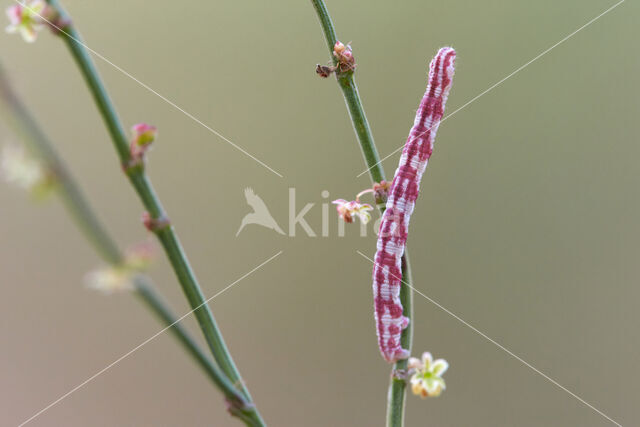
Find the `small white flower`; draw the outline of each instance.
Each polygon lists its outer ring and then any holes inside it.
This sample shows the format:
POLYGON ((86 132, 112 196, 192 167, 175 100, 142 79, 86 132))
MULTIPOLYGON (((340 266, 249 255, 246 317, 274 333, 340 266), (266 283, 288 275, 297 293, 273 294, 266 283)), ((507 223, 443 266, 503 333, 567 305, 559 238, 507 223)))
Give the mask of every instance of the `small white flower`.
POLYGON ((29 191, 37 196, 44 196, 53 188, 55 181, 51 173, 44 167, 40 161, 31 156, 20 145, 8 145, 3 148, 2 155, 1 166, 4 177, 7 182, 29 191))
POLYGON ((371 215, 369 211, 373 210, 372 205, 360 203, 358 200, 353 201, 349 201, 342 199, 338 199, 331 202, 336 205, 336 208, 339 215, 346 223, 353 223, 353 216, 358 216, 363 224, 368 223, 371 219, 371 215))
POLYGON ((130 291, 134 289, 133 280, 134 274, 128 269, 120 267, 104 267, 106 268, 97 269, 90 272, 85 276, 85 282, 87 287, 101 292, 105 294, 111 294, 117 292, 130 291))
POLYGON ((439 396, 446 387, 445 380, 441 377, 447 370, 449 366, 448 362, 443 359, 438 359, 434 361, 431 353, 425 352, 422 356, 422 360, 415 358, 410 358, 408 362, 408 367, 413 374, 410 380, 412 387, 412 392, 416 395, 422 396, 422 398, 439 396))
POLYGON ((5 28, 7 33, 20 33, 23 38, 26 42, 31 43, 35 41, 37 37, 37 33, 43 26, 45 21, 42 17, 46 14, 49 8, 47 4, 44 0, 35 0, 31 1, 25 1, 24 4, 17 4, 7 7, 6 14, 11 24, 5 28))
POLYGON ((128 249, 124 260, 122 264, 96 269, 86 274, 85 279, 85 283, 88 288, 100 291, 105 294, 110 294, 118 292, 130 291, 134 290, 135 286, 134 281, 137 275, 148 269, 153 258, 154 253, 154 249, 151 244, 143 243, 134 246, 128 249))

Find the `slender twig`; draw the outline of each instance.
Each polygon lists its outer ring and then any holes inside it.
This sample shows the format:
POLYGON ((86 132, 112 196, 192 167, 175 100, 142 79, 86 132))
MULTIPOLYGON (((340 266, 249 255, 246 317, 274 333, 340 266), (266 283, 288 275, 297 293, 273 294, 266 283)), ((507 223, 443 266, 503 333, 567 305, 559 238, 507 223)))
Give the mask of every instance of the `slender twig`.
MULTIPOLYGON (((352 70, 344 71, 336 70, 336 77, 343 94, 352 122, 355 132, 360 143, 361 149, 367 165, 371 167, 369 171, 373 182, 379 182, 384 180, 384 172, 382 168, 379 164, 379 157, 369 125, 359 95, 357 86, 354 79, 352 70)), ((330 56, 334 66, 337 65, 337 58, 333 55, 334 45, 338 40, 336 36, 332 21, 323 0, 312 0, 323 30, 328 47, 330 56)))
MULTIPOLYGON (((405 359, 395 363, 388 392, 387 409, 387 426, 403 426, 404 414, 406 387, 407 360, 405 359)), ((403 314, 411 319, 413 313, 412 300, 412 291, 407 284, 413 284, 408 256, 405 251, 405 255, 402 259, 402 281, 405 286, 401 287, 400 297, 403 308, 403 314)), ((412 323, 411 321, 401 336, 401 348, 411 349, 412 342, 412 323)))
MULTIPOLYGON (((68 211, 91 244, 101 257, 113 267, 120 267, 125 260, 124 256, 100 222, 65 165, 57 153, 53 144, 12 89, 4 71, 0 65, 0 109, 4 114, 2 115, 13 130, 27 145, 43 165, 54 174, 57 185, 56 190, 63 200, 68 211)), ((199 347, 189 334, 176 320, 177 319, 153 285, 148 277, 138 274, 134 280, 136 293, 144 304, 165 324, 184 347, 226 397, 228 401, 235 402, 238 407, 250 406, 240 393, 220 370, 199 347)))
MULTIPOLYGON (((48 0, 49 5, 59 13, 57 30, 69 49, 85 80, 108 130, 122 166, 153 222, 163 225, 151 228, 162 245, 186 296, 194 312, 207 343, 217 363, 225 374, 244 396, 247 402, 251 403, 251 397, 227 348, 226 344, 209 307, 206 302, 200 286, 173 227, 168 221, 168 217, 144 170, 142 161, 132 165, 128 139, 116 111, 85 45, 71 20, 57 0, 48 0)), ((256 408, 252 406, 247 411, 254 425, 265 425, 256 408)), ((237 408, 231 407, 232 413, 237 408)))
POLYGON ((195 360, 207 374, 218 388, 221 390, 229 404, 232 414, 239 417, 249 426, 255 426, 252 414, 253 410, 253 404, 246 401, 246 398, 241 394, 221 371, 199 347, 198 345, 177 321, 175 317, 163 301, 158 293, 144 276, 139 276, 136 280, 135 284, 137 293, 145 304, 167 325, 171 325, 171 330, 177 338, 189 352, 195 360))
MULTIPOLYGON (((385 176, 368 122, 359 95, 352 70, 343 71, 338 67, 335 73, 338 84, 342 91, 352 122, 357 137, 371 178, 374 183, 384 180, 385 176)), ((406 370, 406 360, 399 360, 393 367, 388 395, 387 425, 395 427, 403 426, 404 406, 404 400, 406 388, 406 378, 394 373, 406 370)), ((338 59, 333 55, 334 45, 338 41, 332 21, 323 0, 311 0, 316 11, 328 46, 330 56, 335 66, 338 59)), ((410 286, 401 286, 400 297, 403 307, 403 315, 412 320, 412 292, 410 286)), ((403 282, 411 284, 411 277, 408 252, 406 249, 402 259, 403 282)), ((412 321, 403 332, 401 338, 402 347, 411 351, 412 339, 412 321)), ((385 205, 379 203, 378 207, 382 213, 385 205)))
POLYGON ((12 130, 27 144, 30 149, 46 166, 52 173, 61 185, 60 195, 70 213, 94 248, 106 262, 112 265, 120 265, 123 261, 123 257, 119 249, 95 216, 75 181, 69 173, 46 135, 39 126, 34 118, 14 92, 2 67, 0 66, 0 105, 4 113, 3 117, 12 130))

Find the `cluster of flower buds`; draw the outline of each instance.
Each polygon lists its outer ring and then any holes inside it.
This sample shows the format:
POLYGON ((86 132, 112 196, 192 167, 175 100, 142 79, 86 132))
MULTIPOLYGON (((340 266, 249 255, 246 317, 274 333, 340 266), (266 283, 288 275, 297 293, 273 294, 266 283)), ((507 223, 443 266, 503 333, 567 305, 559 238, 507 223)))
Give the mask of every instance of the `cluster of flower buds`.
POLYGON ((154 256, 154 251, 151 243, 142 243, 132 247, 127 250, 123 263, 119 265, 105 267, 94 270, 88 273, 85 277, 85 283, 88 288, 96 290, 106 294, 110 294, 118 292, 130 291, 135 288, 134 282, 136 275, 140 274, 148 269, 154 256))
POLYGON ((337 65, 340 72, 351 72, 355 70, 356 66, 355 59, 353 56, 352 49, 350 44, 345 45, 339 41, 334 44, 333 54, 337 61, 337 65))
POLYGON ((22 147, 18 145, 8 145, 3 148, 1 165, 4 178, 8 183, 13 184, 27 191, 38 199, 42 199, 51 193, 55 188, 57 184, 57 179, 55 173, 38 159, 32 156, 22 147))
POLYGON ((411 387, 414 394, 422 397, 422 398, 439 396, 446 387, 445 380, 441 377, 447 370, 449 366, 448 362, 443 359, 438 359, 434 361, 430 352, 424 352, 421 359, 411 357, 408 362, 411 387))
POLYGON ((6 14, 9 20, 9 24, 6 28, 7 33, 19 33, 26 42, 33 43, 37 38, 38 32, 44 27, 48 25, 56 33, 68 25, 68 22, 62 18, 56 9, 43 0, 26 0, 23 2, 10 6, 6 10, 6 14))
POLYGON ((143 164, 146 152, 150 149, 151 145, 155 140, 157 136, 157 127, 144 123, 140 123, 132 126, 132 137, 130 144, 131 165, 139 165, 143 164))
POLYGON ((326 78, 335 72, 343 73, 352 72, 356 69, 355 57, 354 59, 350 44, 345 45, 339 41, 334 44, 333 55, 336 61, 336 66, 322 65, 318 64, 316 67, 316 72, 321 78, 326 78))

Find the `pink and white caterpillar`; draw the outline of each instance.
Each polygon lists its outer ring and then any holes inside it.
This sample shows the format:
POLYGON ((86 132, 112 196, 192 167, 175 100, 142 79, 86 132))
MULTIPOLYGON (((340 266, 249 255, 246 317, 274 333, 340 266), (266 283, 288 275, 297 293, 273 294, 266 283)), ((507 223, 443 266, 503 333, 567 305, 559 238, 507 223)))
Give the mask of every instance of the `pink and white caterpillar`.
POLYGON ((453 48, 445 47, 440 49, 430 64, 429 79, 427 89, 418 109, 415 119, 390 188, 379 231, 373 271, 373 284, 375 316, 379 348, 385 360, 391 363, 409 357, 409 351, 402 348, 400 341, 402 331, 408 326, 409 319, 403 315, 403 308, 399 297, 402 277, 401 266, 401 258, 405 250, 410 217, 413 211, 418 194, 420 181, 432 153, 435 136, 444 111, 444 107, 452 84, 456 54, 453 48))

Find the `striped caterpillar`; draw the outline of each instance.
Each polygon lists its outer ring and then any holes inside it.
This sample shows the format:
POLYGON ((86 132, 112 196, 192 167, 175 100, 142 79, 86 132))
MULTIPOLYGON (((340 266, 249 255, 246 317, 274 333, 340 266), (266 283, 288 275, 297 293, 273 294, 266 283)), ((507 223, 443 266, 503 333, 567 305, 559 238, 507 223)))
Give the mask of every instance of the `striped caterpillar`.
POLYGON ((402 348, 400 340, 402 331, 408 326, 409 319, 403 315, 403 308, 399 296, 402 276, 401 267, 401 258, 404 252, 408 233, 409 222, 419 191, 419 183, 432 153, 435 136, 444 111, 444 107, 450 90, 454 71, 455 51, 448 46, 440 49, 430 64, 429 79, 427 89, 418 109, 414 123, 402 153, 401 158, 389 191, 386 206, 379 229, 373 272, 373 285, 376 329, 379 347, 384 359, 391 363, 409 357, 409 351, 402 348))

